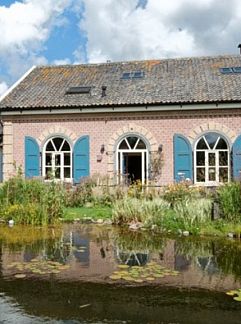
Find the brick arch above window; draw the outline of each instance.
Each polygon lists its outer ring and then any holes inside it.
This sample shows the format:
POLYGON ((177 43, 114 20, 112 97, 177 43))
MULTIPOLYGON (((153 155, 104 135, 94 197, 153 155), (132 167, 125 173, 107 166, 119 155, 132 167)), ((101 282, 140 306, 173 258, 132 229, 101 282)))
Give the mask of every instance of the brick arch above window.
POLYGON ((198 126, 196 127, 189 133, 188 138, 193 147, 194 146, 198 138, 204 134, 210 132, 215 132, 220 134, 221 135, 222 135, 228 140, 229 144, 232 144, 237 136, 237 135, 235 132, 224 125, 222 125, 218 123, 213 122, 209 122, 198 126))
POLYGON ((115 151, 116 144, 118 140, 124 137, 124 135, 134 134, 139 135, 143 138, 146 139, 150 146, 150 151, 155 153, 158 149, 158 145, 156 140, 150 131, 141 126, 135 125, 137 124, 131 124, 131 123, 121 128, 114 133, 112 135, 109 140, 107 149, 110 153, 115 151))
POLYGON ((76 134, 72 131, 62 126, 53 126, 43 131, 42 133, 37 139, 38 144, 39 144, 42 148, 48 138, 55 136, 54 137, 60 136, 70 140, 73 144, 75 142, 77 138, 76 134))

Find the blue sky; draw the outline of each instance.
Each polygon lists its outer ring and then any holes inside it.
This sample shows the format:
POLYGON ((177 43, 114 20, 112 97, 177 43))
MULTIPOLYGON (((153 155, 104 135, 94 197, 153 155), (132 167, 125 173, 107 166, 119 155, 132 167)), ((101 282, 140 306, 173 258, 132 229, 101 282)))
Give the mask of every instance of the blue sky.
POLYGON ((106 62, 108 60, 114 61, 164 58, 190 56, 228 54, 238 54, 237 44, 241 42, 241 5, 240 0, 99 0, 0 0, 0 24, 1 28, 0 47, 0 95, 30 68, 34 65, 57 64, 70 64, 106 62))

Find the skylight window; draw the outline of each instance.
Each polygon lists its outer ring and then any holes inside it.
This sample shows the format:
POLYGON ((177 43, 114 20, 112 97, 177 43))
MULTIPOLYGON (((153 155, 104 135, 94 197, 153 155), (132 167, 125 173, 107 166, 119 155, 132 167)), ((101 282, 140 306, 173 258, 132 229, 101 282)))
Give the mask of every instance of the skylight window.
POLYGON ((86 94, 90 93, 91 89, 91 87, 89 86, 77 86, 75 87, 70 87, 66 92, 66 94, 86 94))
POLYGON ((144 72, 142 71, 135 71, 134 73, 133 71, 133 76, 131 77, 136 78, 143 78, 144 76, 144 72))
POLYGON ((130 72, 124 72, 122 75, 121 79, 126 80, 135 79, 139 79, 144 77, 144 71, 132 71, 130 72))
POLYGON ((230 74, 237 73, 241 73, 241 66, 239 67, 228 67, 220 68, 220 72, 223 74, 230 74))

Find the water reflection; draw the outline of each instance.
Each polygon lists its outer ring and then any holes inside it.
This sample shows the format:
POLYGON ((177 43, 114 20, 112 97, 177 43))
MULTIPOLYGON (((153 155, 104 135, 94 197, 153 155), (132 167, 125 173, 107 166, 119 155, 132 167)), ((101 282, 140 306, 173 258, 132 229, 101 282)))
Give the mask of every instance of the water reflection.
POLYGON ((241 287, 241 245, 239 241, 205 239, 190 237, 182 238, 164 237, 144 232, 130 232, 122 229, 111 227, 87 225, 66 225, 62 227, 50 228, 14 227, 10 229, 4 226, 0 226, 0 294, 4 293, 4 297, 0 295, 0 323, 2 311, 6 313, 5 304, 11 308, 14 301, 8 297, 14 298, 18 303, 17 309, 21 306, 29 315, 40 316, 39 320, 50 316, 52 322, 60 323, 59 320, 81 319, 81 323, 117 323, 122 320, 131 323, 145 323, 150 322, 157 323, 160 318, 160 308, 163 324, 171 321, 179 323, 211 323, 214 310, 219 323, 236 323, 236 318, 240 319, 241 313, 234 313, 231 322, 228 318, 228 313, 222 310, 231 310, 239 312, 240 306, 226 296, 223 292, 241 287), (177 270, 181 273, 176 276, 168 276, 160 277, 150 284, 145 283, 135 284, 119 280, 117 289, 115 283, 108 277, 123 264, 133 267, 139 266, 145 267, 151 264, 157 264, 161 267, 172 270, 177 270), (38 273, 35 268, 42 263, 54 268, 52 272, 38 273), (23 272, 27 275, 25 279, 15 279, 14 274, 23 272), (205 314, 198 313, 203 306, 206 310, 205 314), (194 315, 192 309, 199 307, 194 315), (90 305, 84 309, 80 307, 84 305, 90 305), (171 306, 175 304, 175 312, 171 306))
POLYGON ((17 273, 17 269, 8 266, 15 262, 52 261, 69 265, 69 270, 56 274, 56 278, 63 280, 81 280, 109 282, 109 277, 120 263, 130 266, 144 266, 152 261, 166 268, 180 271, 181 275, 176 278, 163 278, 158 281, 166 285, 189 287, 214 288, 220 290, 225 290, 235 288, 241 277, 241 243, 234 241, 210 240, 191 237, 185 238, 176 238, 164 237, 143 232, 131 232, 111 227, 84 225, 80 226, 66 225, 66 226, 48 229, 19 227, 10 228, 1 226, 0 231, 1 240, 0 247, 0 269, 3 276, 10 278, 17 273))

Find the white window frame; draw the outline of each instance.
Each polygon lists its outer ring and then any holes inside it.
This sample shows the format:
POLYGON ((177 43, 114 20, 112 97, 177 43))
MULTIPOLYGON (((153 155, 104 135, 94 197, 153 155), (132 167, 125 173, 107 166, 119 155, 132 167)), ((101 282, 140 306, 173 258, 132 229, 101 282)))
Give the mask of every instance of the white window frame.
POLYGON ((45 180, 45 181, 49 181, 49 179, 45 179, 47 174, 46 173, 46 168, 49 168, 48 167, 52 169, 53 173, 55 168, 60 167, 60 178, 54 178, 55 181, 57 181, 72 182, 72 170, 73 166, 72 159, 72 149, 71 145, 67 139, 61 136, 56 135, 48 139, 45 144, 43 148, 42 161, 42 175, 45 180), (56 138, 61 138, 63 141, 59 149, 58 151, 55 146, 53 140, 56 138), (64 154, 70 154, 70 165, 64 165, 64 154), (51 154, 51 156, 52 162, 50 167, 46 165, 46 154, 51 154), (70 177, 65 179, 64 175, 64 168, 69 168, 70 170, 70 177), (62 151, 62 148, 66 140, 70 148, 70 151, 62 151), (46 151, 47 145, 51 142, 53 147, 54 147, 55 151, 46 151), (55 164, 55 157, 60 154, 60 166, 56 165, 55 164))
POLYGON ((125 174, 123 172, 123 163, 124 153, 130 153, 128 154, 135 153, 140 153, 141 155, 141 168, 142 166, 141 175, 141 181, 143 185, 146 183, 149 177, 149 152, 147 148, 146 142, 143 139, 143 138, 138 135, 134 134, 128 134, 123 138, 119 141, 116 152, 116 165, 117 179, 118 183, 122 183, 124 179, 125 174), (133 147, 132 149, 127 140, 128 137, 137 137, 137 141, 135 144, 134 149, 133 147), (140 140, 145 144, 146 148, 144 149, 136 149, 140 140), (128 148, 129 149, 121 149, 119 148, 121 144, 124 140, 126 141, 128 148))
POLYGON ((208 186, 217 186, 221 183, 223 183, 219 181, 219 173, 220 169, 225 168, 229 169, 228 170, 228 182, 230 182, 230 177, 231 172, 230 167, 230 149, 229 144, 225 137, 215 132, 208 132, 199 137, 195 144, 194 151, 194 184, 208 186), (213 148, 211 149, 205 137, 208 133, 215 133, 219 135, 213 148), (220 166, 219 161, 219 152, 223 152, 227 152, 228 165, 224 166, 220 166), (205 181, 203 182, 197 181, 197 169, 199 169, 200 168, 205 168, 205 181), (204 166, 197 165, 197 152, 204 152, 205 156, 205 159, 204 166), (227 145, 227 149, 216 149, 216 147, 220 139, 221 138, 225 141, 227 145), (216 181, 210 181, 209 178, 209 172, 208 172, 210 168, 215 168, 216 172, 215 177, 216 181), (206 149, 197 149, 198 142, 203 138, 208 148, 206 149), (215 165, 210 167, 209 162, 209 154, 211 153, 215 154, 215 165))

